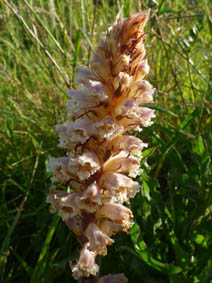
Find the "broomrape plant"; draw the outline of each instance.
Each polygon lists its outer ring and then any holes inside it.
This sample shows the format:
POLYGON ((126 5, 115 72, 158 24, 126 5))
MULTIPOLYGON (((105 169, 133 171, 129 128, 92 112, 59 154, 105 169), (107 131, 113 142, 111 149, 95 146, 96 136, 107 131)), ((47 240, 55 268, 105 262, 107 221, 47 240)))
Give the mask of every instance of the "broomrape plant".
MULTIPOLYGON (((127 232, 133 223, 133 215, 131 210, 126 206, 139 190, 140 184, 132 180, 141 173, 140 165, 142 149, 148 145, 137 138, 126 133, 130 130, 141 131, 143 127, 149 127, 152 123, 151 119, 156 116, 152 110, 141 105, 153 102, 152 96, 154 89, 145 78, 149 70, 144 48, 145 34, 143 30, 148 18, 148 12, 142 12, 124 19, 119 14, 115 23, 107 31, 106 40, 100 40, 90 65, 90 69, 78 68, 76 84, 80 84, 79 90, 68 90, 69 99, 67 103, 67 120, 65 124, 55 126, 60 138, 59 147, 68 149, 65 157, 52 158, 47 166, 53 174, 52 181, 57 183, 61 186, 66 187, 67 191, 57 190, 52 186, 46 201, 51 204, 50 211, 58 213, 71 231, 77 236, 83 246, 77 263, 70 262, 73 276, 76 280, 86 278, 96 278, 99 270, 97 255, 107 255, 107 247, 115 241, 110 237, 120 231, 127 232)), ((124 282, 128 280, 121 274, 104 276, 94 282, 124 282)))

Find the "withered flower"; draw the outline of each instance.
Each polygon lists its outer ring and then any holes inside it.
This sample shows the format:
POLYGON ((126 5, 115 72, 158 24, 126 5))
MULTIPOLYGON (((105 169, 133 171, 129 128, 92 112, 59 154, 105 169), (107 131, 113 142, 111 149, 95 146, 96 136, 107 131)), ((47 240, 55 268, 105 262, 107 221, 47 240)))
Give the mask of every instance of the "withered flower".
MULTIPOLYGON (((152 103, 154 90, 150 83, 144 79, 149 71, 144 45, 145 35, 143 30, 148 18, 148 12, 141 12, 124 19, 119 14, 115 23, 109 28, 105 39, 100 41, 90 65, 90 70, 85 68, 78 68, 76 84, 80 84, 79 90, 68 90, 69 99, 67 103, 67 120, 65 124, 55 126, 60 138, 59 147, 66 148, 68 153, 65 157, 51 158, 48 167, 53 173, 52 181, 68 188, 67 192, 53 189, 48 193, 47 202, 51 204, 50 212, 58 212, 69 228, 79 239, 83 245, 78 262, 74 266, 71 262, 72 273, 75 279, 97 275, 99 269, 95 256, 107 254, 107 247, 115 241, 109 237, 120 231, 128 231, 133 222, 133 215, 131 210, 126 206, 139 190, 139 183, 131 179, 141 174, 140 163, 142 156, 142 149, 148 145, 137 138, 126 133, 130 130, 142 131, 142 127, 147 127, 152 124, 152 120, 155 116, 154 111, 144 106, 144 104, 152 103)), ((126 278, 121 274, 105 276, 99 279, 99 283, 114 282, 127 282, 126 278)))

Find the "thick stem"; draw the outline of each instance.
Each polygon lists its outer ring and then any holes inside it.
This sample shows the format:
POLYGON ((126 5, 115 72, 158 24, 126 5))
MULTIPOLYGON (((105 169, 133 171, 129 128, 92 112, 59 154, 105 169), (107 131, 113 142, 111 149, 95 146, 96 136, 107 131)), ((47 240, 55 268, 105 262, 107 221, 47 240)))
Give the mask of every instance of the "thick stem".
POLYGON ((90 277, 85 277, 81 278, 79 283, 97 283, 98 281, 98 276, 88 276, 90 277))

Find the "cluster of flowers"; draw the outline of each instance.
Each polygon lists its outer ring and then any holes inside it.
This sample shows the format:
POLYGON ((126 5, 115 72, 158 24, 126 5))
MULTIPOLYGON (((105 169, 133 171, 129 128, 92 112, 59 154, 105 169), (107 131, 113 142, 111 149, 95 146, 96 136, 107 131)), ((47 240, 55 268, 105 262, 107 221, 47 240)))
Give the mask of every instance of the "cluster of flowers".
MULTIPOLYGON (((77 265, 72 264, 72 271, 75 279, 98 274, 99 268, 95 260, 97 255, 107 255, 107 247, 115 241, 110 237, 120 231, 128 231, 132 224, 132 211, 123 204, 129 204, 129 199, 134 197, 139 189, 139 183, 131 180, 140 174, 141 150, 148 145, 134 136, 127 135, 127 131, 132 130, 141 131, 141 127, 146 127, 152 124, 151 120, 154 116, 154 111, 141 105, 153 102, 152 95, 154 90, 149 82, 145 78, 149 70, 144 47, 145 34, 143 30, 148 18, 148 12, 142 12, 124 19, 119 15, 114 25, 108 29, 106 39, 100 41, 90 66, 90 70, 85 68, 78 68, 76 83, 82 86, 77 90, 69 90, 70 99, 67 103, 67 122, 63 125, 57 125, 56 129, 60 138, 60 147, 68 149, 68 156, 50 159, 48 167, 53 173, 52 181, 68 188, 68 191, 56 190, 53 186, 47 197, 47 202, 51 204, 50 211, 58 213, 69 228, 81 241, 83 245, 77 265)), ((103 277, 99 282, 107 282, 107 277, 103 277)), ((122 282, 126 282, 123 275, 116 275, 122 278, 122 282)))

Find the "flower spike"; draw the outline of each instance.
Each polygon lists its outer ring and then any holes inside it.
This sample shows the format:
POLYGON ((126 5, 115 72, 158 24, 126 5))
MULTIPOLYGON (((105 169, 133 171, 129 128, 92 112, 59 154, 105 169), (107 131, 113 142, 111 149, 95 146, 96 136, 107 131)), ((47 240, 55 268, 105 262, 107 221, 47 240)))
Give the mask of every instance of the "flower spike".
MULTIPOLYGON (((128 135, 129 130, 141 131, 143 127, 147 127, 152 124, 152 120, 155 116, 154 111, 142 105, 153 102, 154 89, 146 79, 149 70, 144 47, 145 36, 144 27, 148 19, 149 13, 143 12, 132 15, 125 19, 119 14, 114 24, 109 28, 105 39, 100 40, 90 65, 90 69, 78 67, 76 82, 81 87, 77 90, 68 90, 69 99, 67 103, 67 122, 63 125, 57 125, 56 130, 60 137, 59 147, 66 148, 68 153, 65 157, 52 158, 47 166, 53 174, 52 181, 69 188, 67 191, 51 189, 46 200, 50 205, 50 211, 58 213, 71 231, 80 239, 83 247, 80 252, 80 257, 76 264, 70 263, 73 276, 76 280, 83 277, 98 276, 99 267, 95 257, 107 254, 107 246, 112 245, 114 240, 110 237, 120 231, 128 231, 133 222, 133 215, 131 210, 126 206, 139 190, 140 184, 131 179, 141 174, 140 163, 142 156, 142 149, 148 146, 138 138, 128 135)), ((98 282, 128 282, 122 274, 103 276, 98 282)))

